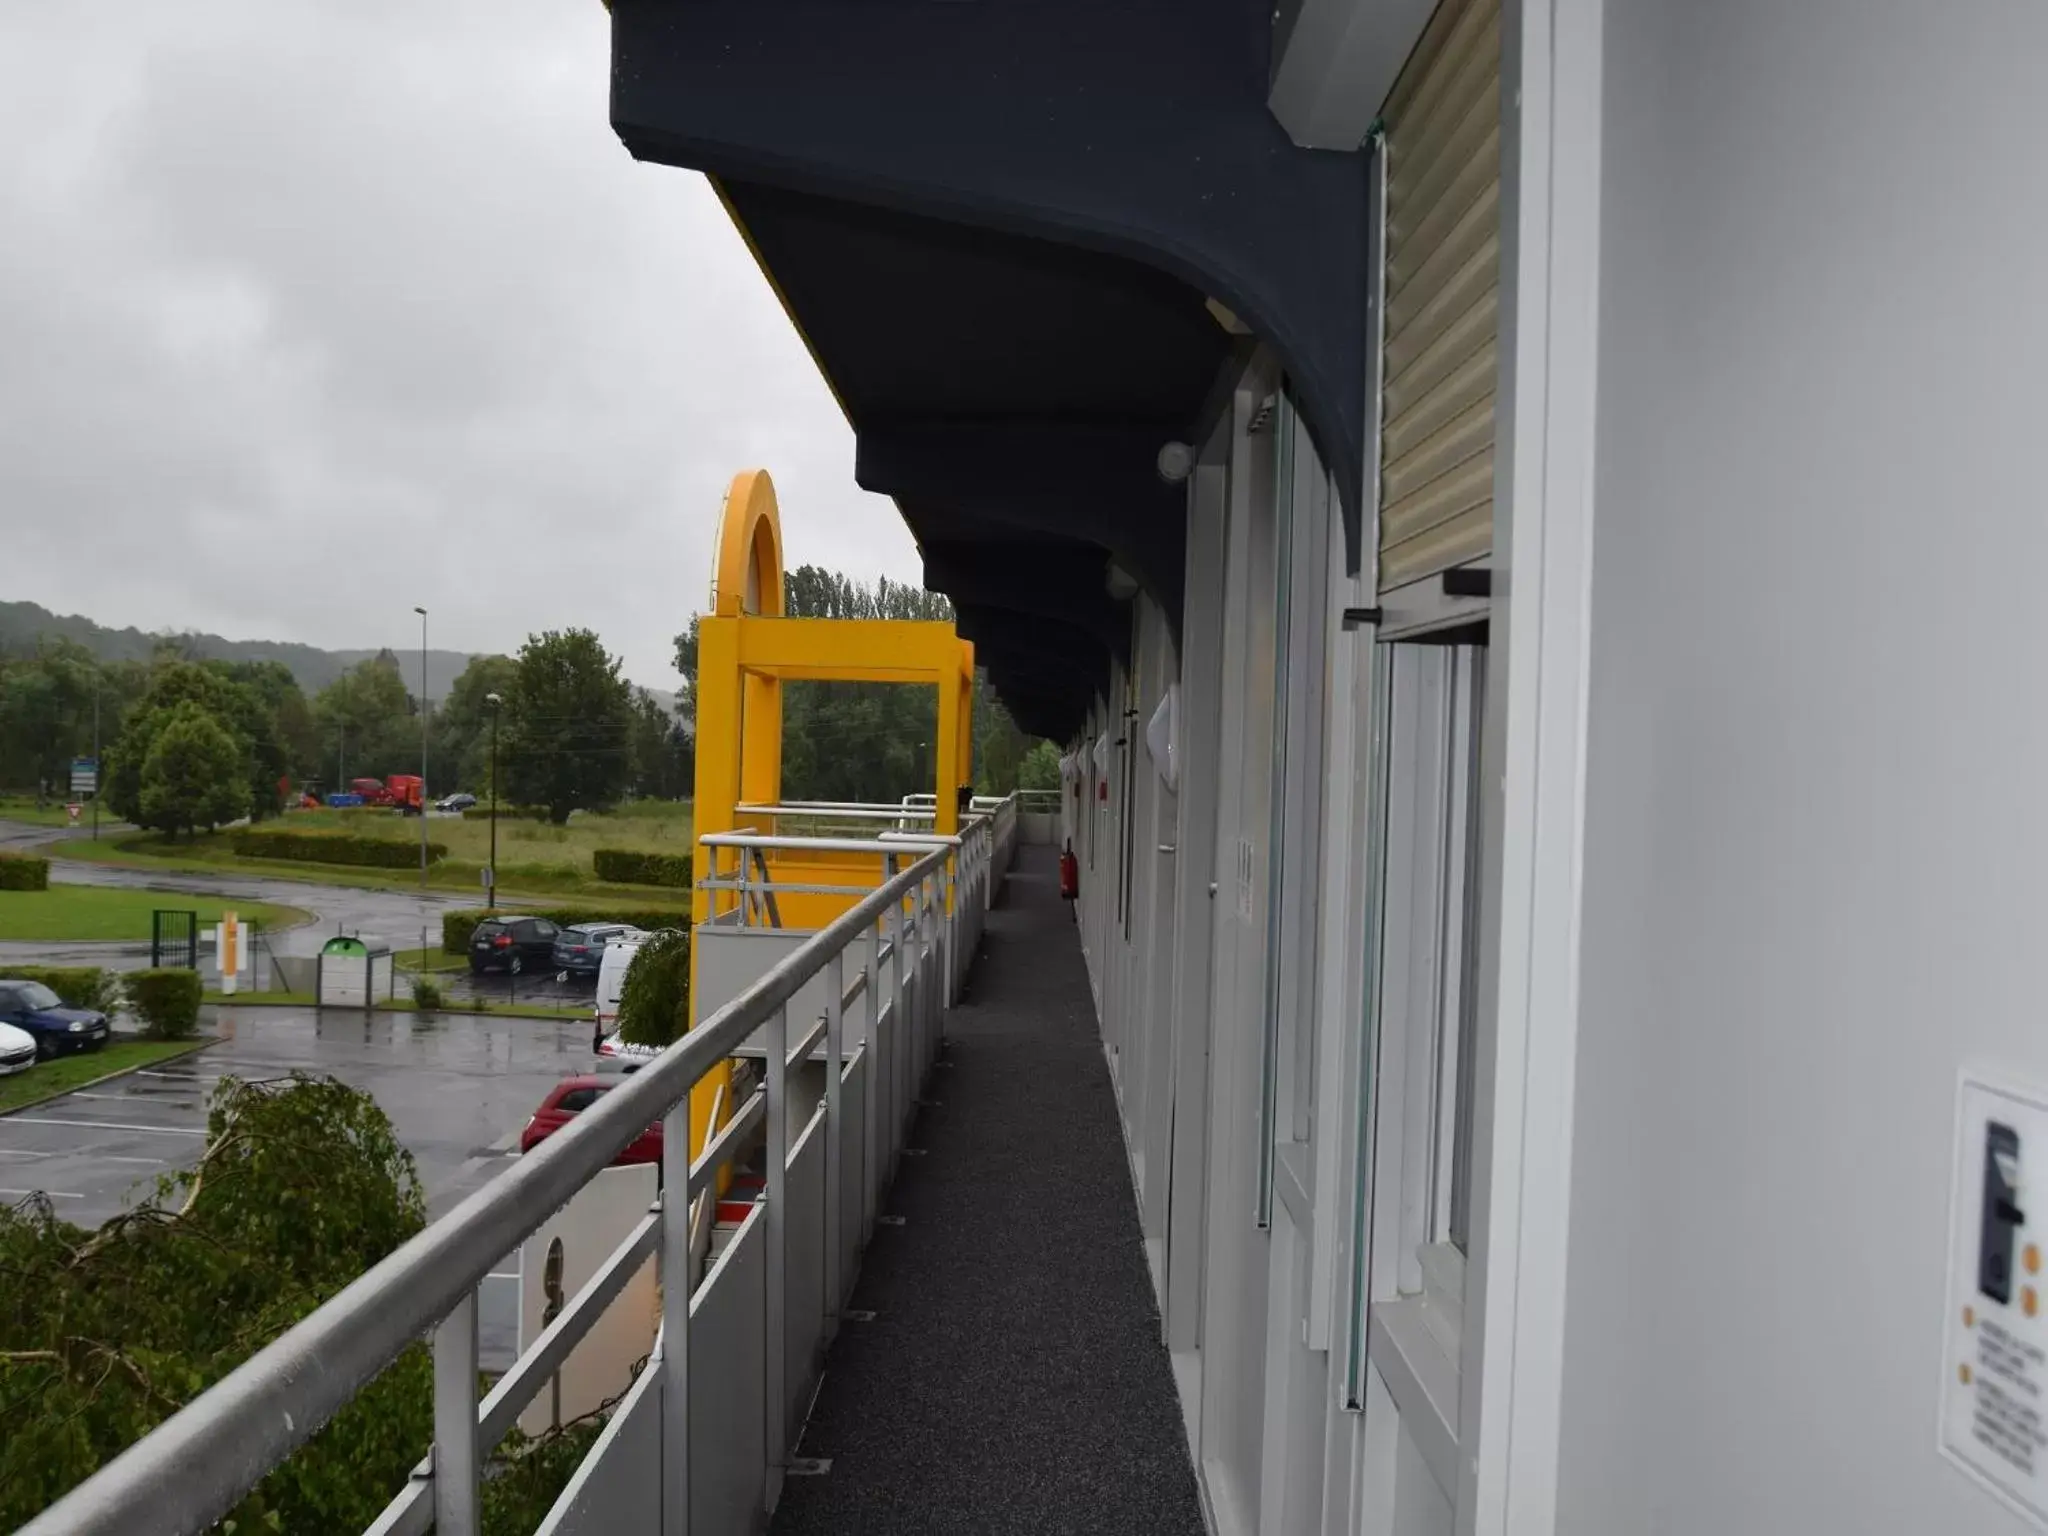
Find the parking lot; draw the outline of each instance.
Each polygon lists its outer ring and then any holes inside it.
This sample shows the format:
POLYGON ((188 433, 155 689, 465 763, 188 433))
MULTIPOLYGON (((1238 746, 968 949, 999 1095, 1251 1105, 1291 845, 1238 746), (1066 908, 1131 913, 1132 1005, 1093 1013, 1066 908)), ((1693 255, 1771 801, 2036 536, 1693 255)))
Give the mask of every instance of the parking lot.
MULTIPOLYGON (((294 1009, 208 1010, 223 1043, 183 1058, 0 1118, 0 1200, 17 1201, 33 1190, 47 1191, 60 1217, 82 1226, 96 1226, 150 1190, 158 1176, 196 1160, 203 1146, 207 1097, 221 1077, 270 1078, 296 1070, 334 1076, 375 1096, 416 1161, 432 1217, 441 1214, 488 1179, 517 1149, 517 1134, 550 1085, 592 1065, 591 1032, 586 1024, 472 1017, 438 1019, 294 1009)), ((517 1276, 509 1262, 486 1287, 482 1305, 486 1366, 502 1366, 512 1355, 517 1276)))

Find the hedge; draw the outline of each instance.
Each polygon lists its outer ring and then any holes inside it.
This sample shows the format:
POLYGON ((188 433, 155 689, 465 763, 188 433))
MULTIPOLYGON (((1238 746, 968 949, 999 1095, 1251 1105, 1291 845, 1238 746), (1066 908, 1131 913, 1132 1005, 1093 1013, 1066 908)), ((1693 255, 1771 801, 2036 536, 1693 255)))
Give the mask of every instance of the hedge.
MULTIPOLYGON (((529 807, 517 807, 500 805, 495 813, 499 821, 511 820, 550 821, 549 813, 544 809, 529 807)), ((492 813, 487 804, 464 809, 461 813, 463 820, 489 821, 492 813)))
POLYGON ((152 1036, 162 1039, 186 1038, 196 1031, 202 996, 202 984, 198 971, 174 968, 159 968, 128 973, 123 979, 123 987, 130 1006, 143 1020, 152 1036))
POLYGON ((593 860, 594 871, 598 879, 604 882, 687 888, 692 884, 692 862, 689 854, 671 854, 633 850, 600 848, 594 851, 593 860))
POLYGON ((49 860, 43 858, 17 855, 0 855, 0 890, 40 891, 48 889, 49 860))
POLYGON ((113 973, 97 968, 23 967, 0 963, 0 975, 9 980, 37 981, 54 991, 66 1007, 112 1012, 120 999, 113 973))
MULTIPOLYGON (((338 834, 242 829, 231 834, 231 847, 238 856, 258 859, 400 869, 418 867, 419 846, 415 841, 346 833, 338 834)), ((430 862, 446 857, 446 845, 430 841, 426 846, 430 862)))
POLYGON ((689 913, 675 910, 593 910, 588 908, 565 907, 546 909, 525 908, 490 911, 476 909, 450 910, 442 914, 442 949, 446 954, 466 954, 475 927, 484 921, 495 918, 542 917, 562 926, 586 922, 619 922, 651 931, 667 928, 689 930, 691 922, 689 913))

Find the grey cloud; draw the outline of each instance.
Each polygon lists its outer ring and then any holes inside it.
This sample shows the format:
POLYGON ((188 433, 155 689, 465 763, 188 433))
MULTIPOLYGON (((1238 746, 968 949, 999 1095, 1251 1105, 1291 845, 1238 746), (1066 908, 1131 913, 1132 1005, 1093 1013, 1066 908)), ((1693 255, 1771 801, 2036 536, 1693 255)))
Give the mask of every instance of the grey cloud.
POLYGON ((915 552, 891 506, 852 487, 850 433, 741 243, 698 178, 631 163, 605 124, 606 32, 601 6, 458 0, 430 7, 215 0, 172 7, 134 0, 108 7, 11 7, 0 23, 0 133, 18 149, 0 165, 0 458, 0 592, 102 619, 343 645, 404 644, 416 601, 433 608, 436 645, 507 650, 532 629, 582 623, 597 629, 642 682, 669 684, 669 639, 703 598, 719 494, 735 469, 766 463, 782 488, 789 558, 916 580, 915 552))

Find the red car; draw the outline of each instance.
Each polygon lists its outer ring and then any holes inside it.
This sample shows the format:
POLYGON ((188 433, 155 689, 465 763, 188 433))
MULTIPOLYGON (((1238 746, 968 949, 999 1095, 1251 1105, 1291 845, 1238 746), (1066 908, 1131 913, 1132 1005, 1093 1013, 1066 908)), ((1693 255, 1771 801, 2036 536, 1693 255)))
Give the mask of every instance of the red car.
MULTIPOLYGON (((621 1083, 623 1078, 583 1075, 564 1079, 550 1091, 521 1133, 520 1148, 522 1153, 529 1152, 550 1135, 566 1126, 575 1115, 595 1104, 600 1096, 621 1083)), ((663 1147, 662 1123, 656 1121, 614 1158, 614 1164, 660 1164, 663 1147)))

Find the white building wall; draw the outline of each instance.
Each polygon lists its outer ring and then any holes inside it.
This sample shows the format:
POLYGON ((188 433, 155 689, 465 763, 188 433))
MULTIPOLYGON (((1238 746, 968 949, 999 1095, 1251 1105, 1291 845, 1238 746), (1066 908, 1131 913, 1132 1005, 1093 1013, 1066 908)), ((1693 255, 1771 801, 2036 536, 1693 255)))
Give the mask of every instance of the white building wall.
POLYGON ((1937 1396, 1955 1367, 1943 1358, 1944 1266, 1956 1077, 1965 1062, 2048 1081, 2041 978, 2042 869, 2048 866, 2048 647, 2031 581, 2048 563, 2039 448, 2047 341, 2048 187, 2038 128, 2048 11, 2034 3, 1721 5, 1646 0, 1606 10, 1598 420, 1582 962, 1557 1532, 2017 1532, 2028 1527, 1936 1455, 1937 1396))

